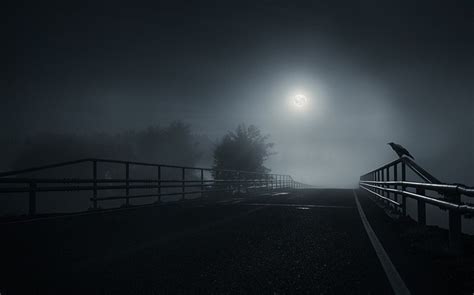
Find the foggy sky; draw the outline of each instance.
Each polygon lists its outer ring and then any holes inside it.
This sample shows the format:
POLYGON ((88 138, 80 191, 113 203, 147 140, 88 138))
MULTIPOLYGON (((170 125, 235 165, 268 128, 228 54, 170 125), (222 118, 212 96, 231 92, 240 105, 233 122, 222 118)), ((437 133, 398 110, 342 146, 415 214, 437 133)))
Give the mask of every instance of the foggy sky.
POLYGON ((191 3, 175 1, 142 3, 135 1, 48 3, 48 1, 22 2, 12 11, 15 54, 9 61, 12 65, 2 97, 1 117, 3 142, 15 137, 46 131, 65 132, 112 132, 167 123, 179 119, 191 124, 194 132, 218 138, 241 123, 254 124, 270 135, 277 153, 267 164, 275 172, 292 174, 297 180, 323 186, 350 184, 361 174, 396 157, 385 143, 394 141, 408 148, 419 164, 444 181, 474 184, 474 5, 472 1, 387 1, 301 1, 195 1, 191 3), (304 93, 309 99, 309 108, 298 112, 288 102, 296 93, 304 93))

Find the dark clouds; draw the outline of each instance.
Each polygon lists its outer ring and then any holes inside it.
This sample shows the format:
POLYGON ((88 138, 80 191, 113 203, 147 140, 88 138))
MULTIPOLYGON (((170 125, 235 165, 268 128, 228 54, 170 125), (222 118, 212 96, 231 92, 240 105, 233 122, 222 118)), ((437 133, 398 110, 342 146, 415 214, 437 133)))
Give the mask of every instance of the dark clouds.
POLYGON ((18 3, 12 29, 15 33, 14 71, 8 76, 14 92, 2 95, 1 123, 6 126, 4 134, 24 134, 42 131, 115 131, 182 119, 192 124, 197 131, 216 137, 241 122, 255 123, 273 136, 278 153, 269 165, 281 172, 288 171, 307 181, 336 183, 337 176, 347 179, 394 157, 384 143, 392 140, 407 145, 421 164, 430 168, 442 179, 474 183, 471 168, 474 163, 473 148, 474 12, 472 1, 342 1, 264 1, 122 2, 32 2, 18 3), (315 104, 313 111, 298 117, 285 108, 284 102, 296 87, 306 91, 315 104))

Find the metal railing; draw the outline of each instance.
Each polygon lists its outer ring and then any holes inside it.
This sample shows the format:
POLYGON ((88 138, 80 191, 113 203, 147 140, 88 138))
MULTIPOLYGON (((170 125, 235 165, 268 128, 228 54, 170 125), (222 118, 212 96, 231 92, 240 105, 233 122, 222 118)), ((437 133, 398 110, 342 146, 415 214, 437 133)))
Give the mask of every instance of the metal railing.
POLYGON ((183 201, 186 195, 197 194, 203 197, 207 194, 215 192, 233 192, 239 194, 252 191, 283 189, 297 189, 309 187, 307 185, 294 181, 292 177, 288 175, 250 172, 233 170, 221 170, 209 168, 181 166, 94 158, 88 158, 79 160, 64 162, 19 170, 0 173, 0 196, 15 194, 28 193, 29 215, 36 215, 37 192, 68 192, 89 191, 93 195, 89 198, 92 203, 91 209, 100 209, 99 202, 114 200, 124 200, 124 206, 130 206, 130 200, 140 198, 157 198, 153 203, 161 202, 161 196, 180 196, 183 201), (84 163, 90 164, 90 178, 21 178, 21 174, 43 171, 49 169, 71 166, 84 163), (126 178, 114 179, 98 178, 98 166, 105 163, 123 165, 126 178), (132 178, 130 174, 132 166, 153 167, 156 173, 151 178, 132 178), (181 172, 179 179, 165 179, 162 172, 163 168, 175 169, 181 172), (121 191, 125 190, 125 194, 120 194, 112 196, 99 196, 99 192, 104 190, 121 191), (132 190, 153 188, 154 192, 132 194, 132 190), (213 174, 209 179, 205 179, 204 172, 213 174), (164 192, 162 189, 176 189, 180 191, 164 192), (186 178, 187 172, 195 172, 191 177, 186 178))
POLYGON ((360 188, 370 193, 391 206, 401 209, 401 214, 405 217, 407 208, 406 198, 411 198, 417 200, 418 223, 426 226, 426 203, 448 211, 449 218, 449 245, 452 250, 459 251, 461 246, 462 220, 462 215, 472 215, 474 212, 474 206, 461 203, 461 196, 474 197, 474 188, 459 184, 447 184, 443 183, 418 165, 412 160, 406 157, 402 157, 394 161, 361 176, 359 184, 360 188), (425 182, 415 182, 407 181, 407 167, 425 182), (427 190, 438 193, 440 197, 436 198, 426 194, 427 190), (415 189, 415 192, 407 191, 408 188, 415 189))

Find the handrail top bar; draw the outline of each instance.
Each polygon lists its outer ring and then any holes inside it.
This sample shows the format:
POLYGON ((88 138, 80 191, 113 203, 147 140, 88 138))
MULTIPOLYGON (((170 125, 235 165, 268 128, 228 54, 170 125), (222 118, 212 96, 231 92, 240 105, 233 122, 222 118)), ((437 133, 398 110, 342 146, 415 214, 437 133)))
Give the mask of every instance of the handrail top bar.
POLYGON ((431 183, 438 184, 442 184, 442 182, 428 172, 411 159, 409 158, 403 157, 403 161, 417 174, 422 178, 427 181, 431 183))
POLYGON ((416 182, 398 181, 362 181, 361 179, 360 183, 367 184, 374 184, 397 185, 401 185, 409 187, 420 188, 424 188, 433 190, 448 191, 455 191, 468 196, 474 197, 474 187, 469 187, 463 184, 445 184, 423 183, 416 182))
MULTIPOLYGON (((122 178, 108 179, 100 178, 96 179, 90 178, 12 178, 4 177, 0 179, 0 184, 7 183, 17 183, 21 184, 34 182, 37 183, 89 183, 97 182, 98 183, 110 183, 133 182, 179 182, 179 183, 186 182, 253 182, 261 182, 270 181, 265 178, 241 179, 202 179, 204 180, 196 179, 185 180, 179 179, 156 179, 144 178, 130 179, 122 178)), ((278 180, 270 180, 271 182, 275 182, 278 180)))
POLYGON ((400 158, 395 160, 378 168, 371 171, 367 173, 362 176, 366 176, 376 172, 393 166, 399 164, 397 163, 401 162, 405 164, 414 172, 424 180, 430 183, 441 184, 443 183, 424 169, 411 159, 407 157, 402 157, 400 158))
POLYGON ((24 169, 9 171, 0 173, 0 177, 15 175, 25 173, 38 171, 52 168, 56 168, 76 164, 88 162, 99 162, 108 163, 127 164, 145 166, 159 167, 170 168, 175 168, 191 170, 200 170, 207 171, 224 172, 241 173, 262 175, 273 176, 280 176, 291 177, 290 175, 278 174, 263 173, 246 171, 236 170, 215 169, 211 168, 199 167, 182 166, 162 164, 141 162, 129 161, 107 159, 93 158, 84 158, 78 160, 62 162, 58 163, 40 166, 24 169))
POLYGON ((0 177, 8 176, 13 175, 24 173, 32 172, 51 168, 56 168, 70 165, 82 163, 87 162, 92 160, 90 159, 81 159, 79 160, 62 162, 58 163, 40 166, 24 169, 15 170, 11 171, 3 172, 0 173, 0 177))
POLYGON ((364 175, 364 176, 378 171, 395 165, 403 161, 404 157, 403 158, 399 158, 380 167, 369 172, 365 174, 364 175))

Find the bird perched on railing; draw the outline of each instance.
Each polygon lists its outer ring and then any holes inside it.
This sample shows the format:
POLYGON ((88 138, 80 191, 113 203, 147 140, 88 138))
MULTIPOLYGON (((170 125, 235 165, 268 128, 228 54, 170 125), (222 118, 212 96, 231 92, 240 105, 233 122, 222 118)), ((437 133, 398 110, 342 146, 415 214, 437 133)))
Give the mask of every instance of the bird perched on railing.
POLYGON ((400 158, 405 155, 406 156, 412 158, 414 161, 414 157, 409 153, 409 151, 402 146, 393 142, 388 143, 391 147, 397 154, 400 158))

